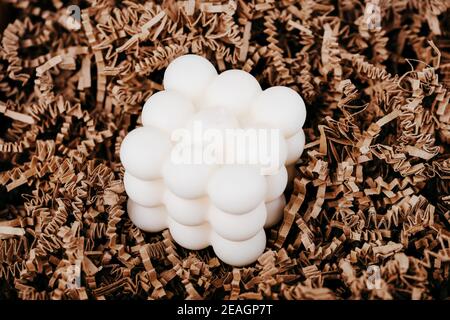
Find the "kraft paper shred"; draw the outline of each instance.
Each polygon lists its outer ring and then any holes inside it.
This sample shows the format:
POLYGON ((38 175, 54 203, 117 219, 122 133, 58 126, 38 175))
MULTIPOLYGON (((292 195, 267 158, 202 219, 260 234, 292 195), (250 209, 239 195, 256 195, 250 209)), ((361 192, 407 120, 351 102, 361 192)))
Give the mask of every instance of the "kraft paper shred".
POLYGON ((440 299, 449 297, 450 240, 450 97, 450 1, 320 0, 267 0, 163 1, 134 2, 88 1, 81 3, 79 20, 71 16, 65 2, 53 1, 44 7, 37 1, 0 0, 0 299, 228 299, 440 299), (295 169, 295 178, 289 185, 282 223, 267 231, 268 247, 253 265, 234 269, 218 260, 211 248, 196 252, 176 246, 168 230, 155 234, 142 233, 130 222, 126 210, 127 197, 122 183, 123 173, 118 150, 125 135, 139 124, 143 102, 162 87, 162 72, 173 59, 188 52, 206 56, 220 71, 237 67, 253 74, 263 86, 286 85, 299 92, 307 103, 308 117, 305 129, 307 146, 295 169), (377 290, 369 288, 374 269, 377 273, 377 290), (372 7, 379 16, 370 17, 372 7))

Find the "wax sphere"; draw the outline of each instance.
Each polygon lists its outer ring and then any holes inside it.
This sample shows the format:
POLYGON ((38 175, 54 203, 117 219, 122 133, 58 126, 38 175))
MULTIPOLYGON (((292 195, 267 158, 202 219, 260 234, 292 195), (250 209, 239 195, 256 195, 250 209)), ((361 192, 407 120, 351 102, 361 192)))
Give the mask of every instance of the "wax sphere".
POLYGON ((239 267, 247 265, 257 260, 258 258, 264 251, 266 243, 266 236, 264 230, 262 229, 253 237, 244 241, 231 241, 224 238, 214 232, 212 232, 211 240, 215 254, 224 262, 233 266, 239 267))
POLYGON ((168 215, 166 210, 164 206, 150 207, 144 207, 140 205, 129 199, 127 203, 127 209, 129 217, 132 222, 136 226, 140 229, 147 232, 158 232, 168 227, 167 221, 168 215))
POLYGON ((266 221, 266 208, 263 202, 257 208, 245 214, 239 215, 235 215, 227 213, 213 206, 210 208, 209 215, 209 220, 215 232, 224 238, 234 241, 241 241, 250 239, 254 236, 263 228, 266 221))
POLYGON ((201 106, 203 108, 224 108, 236 115, 244 114, 249 108, 252 102, 262 91, 262 90, 257 80, 250 74, 241 70, 229 70, 222 73, 217 77, 213 81, 206 91, 201 106))
POLYGON ((188 199, 193 199, 205 196, 207 187, 210 177, 215 170, 215 166, 204 164, 177 164, 170 160, 164 165, 163 172, 164 179, 168 188, 177 196, 188 199))
POLYGON ((290 137, 301 129, 306 119, 306 108, 303 100, 297 92, 287 87, 276 86, 264 90, 253 102, 251 108, 251 116, 256 123, 267 125, 268 127, 281 129, 286 138, 290 137))
POLYGON ((140 127, 130 132, 124 139, 121 145, 120 152, 120 158, 123 165, 126 170, 135 177, 144 180, 150 180, 162 177, 162 166, 169 154, 172 147, 168 135, 158 129, 151 127, 140 127))
POLYGON ((191 200, 182 198, 177 196, 171 191, 167 190, 164 196, 164 202, 170 216, 179 223, 188 226, 193 226, 203 224, 206 220, 208 210, 209 206, 209 201, 208 197, 204 197, 196 199, 191 200))
POLYGON ((220 168, 210 178, 207 190, 212 202, 215 206, 223 211, 233 214, 243 214, 249 212, 254 209, 264 200, 267 188, 265 178, 261 175, 257 166, 235 165, 228 165, 220 168))
POLYGON ((282 166, 276 174, 266 176, 267 188, 267 190, 265 200, 266 202, 271 201, 277 198, 282 194, 286 188, 287 183, 288 179, 288 174, 285 166, 282 166))
POLYGON ((192 250, 200 250, 205 248, 210 245, 210 227, 208 223, 196 226, 187 226, 180 224, 173 219, 169 217, 168 222, 170 232, 174 240, 180 245, 185 248, 192 250))
POLYGON ((124 185, 128 196, 135 202, 143 206, 149 207, 161 205, 162 204, 163 196, 165 190, 165 186, 164 181, 160 179, 148 181, 141 180, 133 176, 129 172, 125 172, 124 177, 124 185))
POLYGON ((142 115, 142 122, 144 126, 153 126, 165 131, 170 134, 174 130, 183 127, 187 121, 194 113, 194 106, 190 100, 175 91, 166 91, 168 90, 154 93, 146 102, 143 108, 142 115))
POLYGON ((287 154, 286 165, 288 165, 295 164, 300 157, 303 152, 305 144, 305 137, 304 133, 302 129, 291 137, 286 140, 287 146, 287 154))
POLYGON ((284 208, 286 204, 286 200, 284 195, 282 193, 282 195, 275 199, 269 202, 266 202, 265 204, 267 212, 267 218, 265 223, 264 228, 269 228, 275 225, 282 219, 284 212, 284 208))
POLYGON ((172 90, 180 93, 188 98, 195 104, 196 104, 203 95, 206 89, 217 76, 217 72, 214 66, 205 58, 195 55, 185 55, 177 58, 170 63, 165 72, 163 82, 164 88, 167 90, 172 90))

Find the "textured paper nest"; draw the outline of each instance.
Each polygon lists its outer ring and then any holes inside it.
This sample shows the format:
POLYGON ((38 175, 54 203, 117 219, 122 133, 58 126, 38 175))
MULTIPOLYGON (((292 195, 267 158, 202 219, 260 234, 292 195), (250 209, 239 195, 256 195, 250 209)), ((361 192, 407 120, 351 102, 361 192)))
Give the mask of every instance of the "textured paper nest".
POLYGON ((218 299, 432 299, 449 298, 450 234, 449 154, 450 132, 450 77, 449 0, 358 1, 264 0, 242 1, 150 1, 145 4, 103 0, 81 1, 81 29, 68 22, 67 1, 40 1, 1 1, 2 25, 0 59, 0 299, 155 299, 159 298, 218 299), (219 69, 240 68, 253 73, 264 87, 283 84, 297 90, 307 102, 306 149, 298 165, 297 179, 286 193, 289 200, 282 223, 268 231, 268 247, 257 263, 246 268, 232 268, 219 262, 210 249, 192 253, 175 245, 167 231, 157 234, 143 234, 130 223, 126 211, 126 196, 122 184, 123 170, 117 153, 123 137, 140 123, 138 116, 146 99, 161 88, 162 72, 172 59, 189 51, 208 57, 219 69), (380 5, 381 28, 368 28, 365 10, 371 3, 380 5), (378 266, 381 277, 379 290, 369 290, 365 281, 373 279, 368 266, 378 266), (67 286, 77 262, 81 268, 79 287, 67 286))

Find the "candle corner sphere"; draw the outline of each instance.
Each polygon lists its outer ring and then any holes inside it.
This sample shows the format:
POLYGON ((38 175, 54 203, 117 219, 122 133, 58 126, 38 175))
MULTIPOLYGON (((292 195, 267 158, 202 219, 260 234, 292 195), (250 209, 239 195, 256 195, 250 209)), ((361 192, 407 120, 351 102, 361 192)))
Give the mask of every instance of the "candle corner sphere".
POLYGON ((266 236, 264 230, 262 229, 253 237, 247 240, 241 241, 232 241, 224 238, 214 232, 212 234, 211 240, 214 251, 221 261, 225 261, 229 264, 238 267, 244 266, 249 264, 255 262, 264 251, 266 244, 266 236))
POLYGON ((169 155, 171 148, 172 148, 169 136, 159 129, 152 127, 140 127, 130 132, 123 140, 120 149, 120 159, 125 169, 135 177, 142 180, 150 180, 162 177, 162 167, 165 160, 169 155), (158 149, 158 153, 154 151, 158 149))
POLYGON ((272 128, 280 128, 287 139, 298 132, 303 127, 306 117, 306 109, 304 101, 298 93, 291 88, 280 86, 276 86, 265 90, 256 98, 251 107, 251 114, 257 123, 267 125, 272 128))
POLYGON ((203 99, 202 108, 223 108, 229 111, 235 115, 240 115, 248 111, 251 103, 262 91, 259 82, 250 74, 241 70, 227 70, 214 79, 207 89, 203 99))
POLYGON ((140 229, 147 232, 158 232, 168 227, 168 216, 166 208, 163 206, 149 207, 145 207, 138 204, 131 199, 129 199, 127 203, 127 209, 130 219, 133 223, 136 226, 140 229))
POLYGON ((142 122, 144 126, 154 126, 170 134, 174 130, 180 128, 194 113, 195 108, 191 101, 187 98, 175 91, 164 90, 154 94, 148 99, 144 105, 142 113, 142 122))
POLYGON ((172 61, 167 68, 164 75, 163 83, 166 90, 172 90, 183 94, 193 102, 196 103, 201 96, 203 95, 204 91, 217 76, 217 72, 213 65, 205 58, 198 56, 199 55, 187 54, 179 57, 172 61))
POLYGON ((247 166, 243 165, 232 165, 230 166, 224 166, 215 172, 210 179, 207 190, 213 204, 223 211, 233 214, 244 214, 256 208, 264 200, 267 188, 265 179, 260 173, 258 167, 247 166))

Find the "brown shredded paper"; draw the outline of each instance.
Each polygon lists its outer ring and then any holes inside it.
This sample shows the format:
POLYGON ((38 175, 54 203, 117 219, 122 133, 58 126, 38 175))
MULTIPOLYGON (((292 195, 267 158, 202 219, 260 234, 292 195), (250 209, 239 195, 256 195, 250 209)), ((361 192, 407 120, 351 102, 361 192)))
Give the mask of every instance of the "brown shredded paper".
POLYGON ((281 0, 148 1, 142 4, 134 1, 75 1, 75 16, 69 12, 65 1, 52 1, 43 5, 38 1, 2 0, 0 6, 0 299, 213 299, 442 299, 449 298, 450 240, 450 14, 449 0, 420 1, 348 0, 337 1, 281 0), (289 171, 293 178, 286 192, 287 201, 282 222, 267 232, 267 248, 255 264, 235 269, 219 261, 211 248, 196 252, 177 247, 168 231, 155 234, 142 233, 128 219, 119 150, 123 137, 140 123, 139 115, 147 98, 162 88, 162 73, 173 58, 191 52, 208 58, 220 71, 236 67, 252 73, 264 87, 286 85, 300 93, 307 103, 306 144, 301 160, 289 171))

